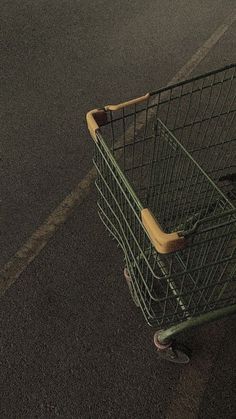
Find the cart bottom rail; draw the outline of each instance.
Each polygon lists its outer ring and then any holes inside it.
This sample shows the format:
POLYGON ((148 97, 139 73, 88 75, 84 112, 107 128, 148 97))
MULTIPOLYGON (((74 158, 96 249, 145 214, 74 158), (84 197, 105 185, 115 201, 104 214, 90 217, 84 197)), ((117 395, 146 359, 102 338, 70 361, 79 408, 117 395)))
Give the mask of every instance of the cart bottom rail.
POLYGON ((183 322, 165 329, 158 332, 158 340, 161 344, 166 345, 164 344, 169 344, 170 340, 180 333, 188 329, 192 328, 217 320, 219 320, 225 317, 236 313, 236 304, 230 306, 218 309, 199 316, 195 318, 191 318, 183 322))

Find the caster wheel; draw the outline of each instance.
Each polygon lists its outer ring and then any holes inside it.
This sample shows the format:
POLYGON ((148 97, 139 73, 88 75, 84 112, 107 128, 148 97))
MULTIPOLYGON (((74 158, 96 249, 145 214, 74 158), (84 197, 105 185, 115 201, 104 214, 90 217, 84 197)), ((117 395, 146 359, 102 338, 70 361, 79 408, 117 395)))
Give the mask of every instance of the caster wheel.
POLYGON ((124 275, 133 301, 138 308, 139 306, 139 300, 136 291, 134 287, 133 281, 131 277, 127 268, 125 268, 124 271, 124 275))
POLYGON ((190 362, 191 356, 191 352, 188 348, 183 345, 181 345, 176 342, 172 342, 168 345, 161 345, 158 340, 158 331, 154 336, 154 343, 157 349, 157 353, 160 358, 167 361, 174 363, 182 364, 186 364, 190 362))
POLYGON ((162 359, 175 363, 182 364, 186 364, 190 362, 190 358, 188 354, 182 351, 182 349, 178 349, 178 347, 174 348, 171 347, 165 350, 158 350, 158 356, 162 359))

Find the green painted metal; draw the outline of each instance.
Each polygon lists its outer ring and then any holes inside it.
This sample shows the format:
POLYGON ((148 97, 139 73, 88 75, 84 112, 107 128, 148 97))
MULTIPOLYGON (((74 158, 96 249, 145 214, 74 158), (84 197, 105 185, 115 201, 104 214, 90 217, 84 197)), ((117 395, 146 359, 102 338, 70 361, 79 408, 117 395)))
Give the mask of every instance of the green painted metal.
POLYGON ((185 328, 193 327, 234 312, 232 308, 236 302, 236 189, 231 175, 235 165, 235 140, 236 136, 234 100, 236 89, 236 65, 228 67, 152 93, 152 102, 131 106, 116 112, 107 112, 108 122, 98 130, 95 148, 94 163, 97 169, 98 210, 101 220, 122 250, 135 294, 141 310, 148 324, 165 330, 162 334, 162 339, 167 339, 168 334, 178 333, 185 328), (165 232, 181 231, 189 242, 184 250, 165 255, 158 254, 150 242, 140 218, 140 210, 149 207, 165 232))
POLYGON ((160 331, 158 335, 158 339, 160 343, 164 344, 168 342, 177 335, 189 329, 214 321, 222 319, 230 315, 236 314, 236 304, 231 306, 225 307, 199 316, 195 318, 192 318, 183 322, 173 326, 165 330, 160 331))

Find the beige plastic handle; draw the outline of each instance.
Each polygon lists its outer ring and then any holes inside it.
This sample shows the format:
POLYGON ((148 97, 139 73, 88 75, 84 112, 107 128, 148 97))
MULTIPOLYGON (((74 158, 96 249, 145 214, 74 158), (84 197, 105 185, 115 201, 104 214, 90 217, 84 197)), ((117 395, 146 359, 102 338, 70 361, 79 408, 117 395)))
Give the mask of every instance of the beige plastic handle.
POLYGON ((186 239, 178 234, 178 232, 170 233, 165 233, 161 228, 151 211, 147 207, 141 211, 141 216, 142 222, 145 228, 152 243, 157 251, 162 254, 167 254, 182 249, 186 246, 186 239))
POLYGON ((89 131, 91 135, 95 142, 97 142, 96 132, 99 128, 99 126, 107 122, 107 118, 106 111, 102 109, 93 109, 86 114, 86 120, 88 128, 89 131))
POLYGON ((125 107, 140 103, 144 101, 149 99, 150 95, 148 92, 147 94, 138 98, 133 99, 116 105, 109 105, 105 106, 105 110, 110 111, 116 111, 121 109, 125 107))
POLYGON ((106 111, 116 111, 121 109, 125 107, 140 103, 144 101, 149 99, 150 95, 149 93, 145 95, 135 99, 115 105, 108 105, 103 108, 105 109, 94 109, 88 112, 86 116, 86 118, 88 129, 91 135, 95 142, 97 142, 96 132, 99 128, 99 126, 105 124, 107 121, 107 116, 106 111))

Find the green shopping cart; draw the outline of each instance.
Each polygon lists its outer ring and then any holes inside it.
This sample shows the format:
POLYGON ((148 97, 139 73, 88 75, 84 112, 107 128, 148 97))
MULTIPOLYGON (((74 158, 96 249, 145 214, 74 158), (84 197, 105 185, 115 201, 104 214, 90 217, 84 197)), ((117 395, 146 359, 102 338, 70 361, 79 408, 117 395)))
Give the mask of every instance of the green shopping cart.
POLYGON ((236 127, 235 121, 236 109, 236 65, 231 65, 164 88, 139 98, 117 105, 111 105, 90 111, 87 115, 88 128, 95 144, 94 164, 97 170, 98 210, 101 220, 122 249, 125 259, 125 275, 133 301, 141 310, 148 324, 158 329, 153 338, 159 356, 172 362, 185 363, 189 362, 189 353, 178 345, 174 338, 182 331, 219 319, 236 312, 236 203, 235 149, 236 127))

